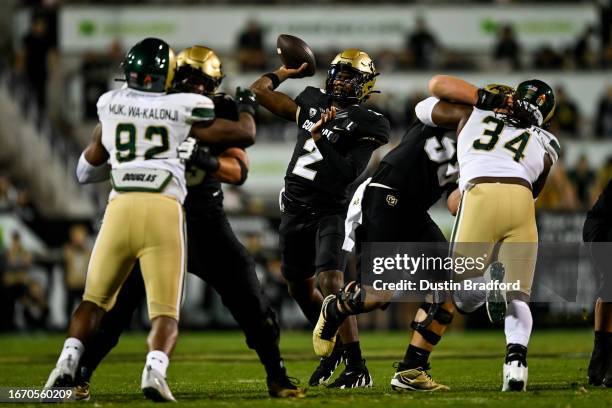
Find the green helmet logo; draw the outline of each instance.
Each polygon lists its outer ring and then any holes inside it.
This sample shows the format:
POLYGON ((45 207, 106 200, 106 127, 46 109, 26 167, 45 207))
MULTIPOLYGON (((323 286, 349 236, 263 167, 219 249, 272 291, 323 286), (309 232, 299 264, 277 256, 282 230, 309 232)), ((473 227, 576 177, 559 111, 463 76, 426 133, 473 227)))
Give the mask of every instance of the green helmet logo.
POLYGON ((549 85, 542 81, 534 79, 522 82, 517 86, 516 91, 513 97, 514 103, 519 109, 515 109, 515 111, 523 111, 523 113, 530 114, 532 118, 532 125, 541 126, 547 123, 553 116, 556 104, 553 90, 549 85))
POLYGON ((176 68, 176 63, 175 54, 171 47, 163 40, 155 38, 146 38, 136 44, 130 49, 121 65, 123 69, 126 81, 129 88, 147 92, 164 92, 170 87, 176 68))

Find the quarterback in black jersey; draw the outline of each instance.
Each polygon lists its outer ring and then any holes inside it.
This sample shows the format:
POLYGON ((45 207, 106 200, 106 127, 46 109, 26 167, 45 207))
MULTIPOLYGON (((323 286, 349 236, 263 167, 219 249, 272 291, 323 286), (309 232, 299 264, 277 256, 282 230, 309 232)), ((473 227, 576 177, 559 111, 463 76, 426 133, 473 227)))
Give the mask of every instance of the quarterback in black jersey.
MULTIPOLYGON (((290 293, 312 324, 316 323, 323 297, 339 291, 343 283, 344 256, 341 249, 344 233, 344 219, 348 197, 348 187, 365 169, 373 151, 388 142, 390 129, 388 120, 384 116, 360 105, 371 95, 378 74, 370 57, 361 50, 349 49, 338 54, 330 64, 325 89, 307 87, 294 100, 275 89, 286 79, 303 77, 307 63, 298 69, 290 69, 283 66, 273 73, 265 74, 251 86, 260 104, 282 118, 296 122, 298 129, 296 145, 285 176, 285 186, 280 198, 281 212, 281 223, 279 231, 283 274, 288 283, 290 293), (328 122, 322 123, 321 138, 312 137, 311 131, 328 108, 335 109, 335 114, 328 122)), ((327 382, 345 354, 347 369, 330 387, 344 388, 369 387, 372 382, 361 356, 357 334, 356 319, 346 321, 339 331, 345 352, 338 347, 333 355, 323 360, 309 381, 312 387, 327 382)))
MULTIPOLYGON (((295 386, 286 373, 279 349, 280 331, 276 315, 256 275, 254 261, 246 249, 238 240, 231 228, 223 208, 223 195, 220 182, 240 185, 246 180, 248 169, 248 159, 245 151, 241 148, 220 144, 208 147, 197 145, 192 137, 179 146, 179 157, 186 160, 188 193, 184 204, 188 242, 188 271, 200 277, 215 289, 244 332, 247 345, 256 351, 266 370, 269 394, 278 397, 304 397, 304 391, 295 386)), ((239 120, 243 111, 253 118, 256 107, 253 94, 247 90, 238 90, 236 102, 229 95, 215 93, 223 78, 220 60, 211 49, 201 46, 193 46, 182 51, 177 57, 177 70, 173 83, 173 90, 179 92, 200 93, 208 96, 214 101, 216 117, 226 119, 240 126, 239 120)), ((100 329, 93 338, 82 359, 78 372, 76 394, 79 399, 87 399, 89 395, 89 381, 93 372, 104 357, 116 345, 123 330, 129 326, 134 312, 140 304, 144 296, 144 284, 141 274, 135 270, 130 275, 120 292, 113 308, 104 318, 100 329)))
POLYGON ((589 384, 598 386, 603 384, 607 387, 612 387, 612 271, 610 265, 610 246, 612 242, 612 181, 611 179, 593 207, 587 214, 583 230, 584 241, 590 250, 593 263, 601 278, 601 284, 595 307, 595 321, 594 326, 595 336, 594 347, 588 369, 589 384))

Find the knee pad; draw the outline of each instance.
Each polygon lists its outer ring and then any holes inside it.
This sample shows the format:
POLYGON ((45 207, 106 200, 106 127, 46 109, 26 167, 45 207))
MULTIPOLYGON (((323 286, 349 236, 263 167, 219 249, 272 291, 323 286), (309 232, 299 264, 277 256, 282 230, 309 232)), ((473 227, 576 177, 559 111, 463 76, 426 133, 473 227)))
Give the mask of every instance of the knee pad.
POLYGON ((353 315, 364 312, 365 290, 362 294, 361 285, 355 281, 350 281, 340 291, 337 296, 338 302, 341 311, 346 314, 353 315))
POLYGON ((428 342, 433 345, 437 345, 441 338, 441 336, 429 329, 429 327, 434 319, 440 324, 445 326, 451 323, 453 319, 453 314, 442 307, 442 304, 436 303, 430 303, 424 302, 418 307, 427 313, 426 319, 418 322, 415 319, 411 324, 411 328, 416 331, 428 342))
POLYGON ((247 346, 250 348, 255 350, 262 347, 272 344, 278 347, 280 338, 280 327, 276 313, 271 309, 269 309, 264 318, 253 322, 253 323, 243 327, 243 330, 245 334, 247 346))

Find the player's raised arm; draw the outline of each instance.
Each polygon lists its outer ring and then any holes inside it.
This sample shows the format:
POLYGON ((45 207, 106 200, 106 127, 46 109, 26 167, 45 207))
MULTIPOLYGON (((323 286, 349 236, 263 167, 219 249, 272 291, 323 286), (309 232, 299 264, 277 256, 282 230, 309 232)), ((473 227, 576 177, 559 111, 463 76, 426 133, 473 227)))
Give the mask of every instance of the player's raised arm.
POLYGON ((290 121, 295 121, 298 110, 298 105, 294 100, 285 94, 275 90, 282 82, 289 78, 302 78, 308 67, 308 63, 304 63, 297 69, 288 68, 282 66, 274 72, 263 75, 251 85, 251 89, 255 94, 259 103, 275 115, 290 121))
POLYGON ((423 123, 429 126, 440 127, 450 129, 456 129, 460 130, 469 117, 473 109, 472 107, 464 104, 449 102, 445 100, 441 100, 436 97, 430 97, 418 103, 415 107, 415 112, 418 119, 423 123))
POLYGON ((238 88, 236 94, 236 101, 239 114, 238 122, 226 119, 214 118, 214 113, 212 118, 201 118, 201 120, 196 120, 191 129, 191 135, 201 141, 208 144, 220 144, 233 147, 245 148, 254 144, 256 132, 255 116, 257 105, 254 94, 250 90, 238 88))
POLYGON ((81 155, 77 165, 76 173, 78 181, 82 184, 100 182, 109 179, 111 166, 107 162, 109 158, 109 154, 102 144, 101 140, 102 136, 102 126, 98 122, 92 133, 92 139, 81 155))

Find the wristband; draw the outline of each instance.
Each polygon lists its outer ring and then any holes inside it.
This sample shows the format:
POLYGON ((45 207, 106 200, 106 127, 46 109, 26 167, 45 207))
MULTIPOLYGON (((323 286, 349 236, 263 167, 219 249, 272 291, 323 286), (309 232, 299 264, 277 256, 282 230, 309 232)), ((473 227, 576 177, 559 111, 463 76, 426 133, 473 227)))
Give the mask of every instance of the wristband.
POLYGON ((275 73, 271 72, 263 75, 265 77, 269 78, 272 82, 272 89, 276 89, 280 84, 281 82, 279 78, 275 73))

